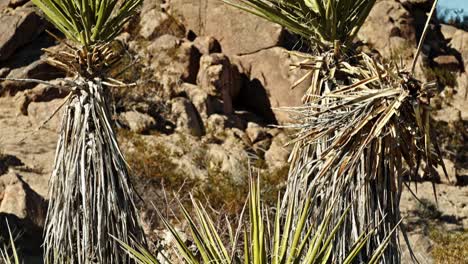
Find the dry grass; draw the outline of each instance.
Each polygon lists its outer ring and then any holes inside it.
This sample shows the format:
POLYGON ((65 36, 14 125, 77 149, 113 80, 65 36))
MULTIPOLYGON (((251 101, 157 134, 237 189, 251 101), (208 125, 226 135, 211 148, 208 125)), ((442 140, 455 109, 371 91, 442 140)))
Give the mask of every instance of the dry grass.
MULTIPOLYGON (((211 208, 232 216, 237 215, 243 208, 249 189, 248 177, 240 177, 221 171, 221 167, 215 166, 206 158, 206 146, 202 145, 196 148, 191 148, 189 143, 178 142, 179 146, 186 146, 181 153, 173 153, 162 143, 154 143, 149 148, 142 135, 121 129, 119 133, 119 141, 131 147, 123 148, 130 166, 138 192, 144 195, 143 200, 156 202, 158 195, 162 195, 161 188, 163 187, 168 195, 176 193, 186 206, 190 207, 191 203, 188 194, 192 193, 194 197, 199 200, 209 202, 211 208), (187 173, 174 161, 183 157, 191 157, 190 161, 206 174, 203 179, 189 178, 187 173), (153 189, 152 193, 157 195, 148 195, 148 189, 153 189)), ((267 203, 272 204, 276 203, 278 191, 284 188, 283 183, 287 177, 288 167, 284 166, 272 170, 264 175, 262 183, 263 187, 263 195, 267 203)), ((260 158, 249 164, 260 169, 266 169, 265 161, 260 158)), ((249 165, 246 159, 239 166, 246 169, 249 165)), ((161 204, 157 207, 163 208, 166 204, 161 204)), ((183 134, 180 140, 184 141, 183 134)))
POLYGON ((440 264, 468 264, 468 230, 464 230, 459 232, 447 232, 447 231, 437 227, 433 227, 430 232, 430 236, 431 240, 433 240, 435 244, 431 252, 434 259, 435 263, 440 264))

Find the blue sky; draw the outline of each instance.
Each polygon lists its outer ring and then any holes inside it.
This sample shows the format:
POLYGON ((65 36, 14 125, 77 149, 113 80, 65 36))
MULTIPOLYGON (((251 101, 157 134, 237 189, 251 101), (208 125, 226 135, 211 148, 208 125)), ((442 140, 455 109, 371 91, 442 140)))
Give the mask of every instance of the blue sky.
POLYGON ((463 25, 468 27, 468 19, 467 21, 468 13, 468 0, 439 0, 438 4, 437 13, 437 18, 446 23, 451 23, 457 21, 463 25))
POLYGON ((439 0, 439 6, 442 6, 448 8, 464 8, 466 11, 468 8, 468 0, 439 0))

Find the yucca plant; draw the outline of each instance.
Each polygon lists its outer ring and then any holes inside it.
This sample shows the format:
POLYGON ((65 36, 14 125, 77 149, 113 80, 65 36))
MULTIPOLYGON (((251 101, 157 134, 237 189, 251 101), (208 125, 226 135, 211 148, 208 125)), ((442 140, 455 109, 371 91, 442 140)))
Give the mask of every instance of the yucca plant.
POLYGON ((60 135, 56 150, 55 163, 49 186, 49 205, 45 228, 44 257, 46 263, 128 263, 129 259, 111 235, 129 243, 134 240, 143 245, 145 240, 134 201, 135 194, 130 182, 127 165, 118 145, 114 128, 114 122, 111 118, 109 88, 117 82, 107 76, 119 60, 120 56, 112 47, 112 41, 121 31, 124 25, 136 12, 142 0, 32 0, 68 39, 63 41, 67 49, 55 53, 49 52, 50 62, 65 69, 72 77, 67 83, 71 91, 65 100, 65 106, 60 135))
MULTIPOLYGON (((412 73, 414 66, 409 71, 401 65, 358 52, 353 40, 376 1, 372 0, 224 0, 230 4, 279 24, 309 41, 312 48, 310 54, 295 53, 304 60, 291 67, 306 70, 307 74, 298 80, 295 85, 311 78, 311 85, 305 93, 302 106, 287 109, 297 121, 289 127, 297 129, 296 138, 292 141, 294 145, 290 160, 291 164, 288 182, 288 193, 296 205, 294 215, 299 216, 306 205, 304 197, 313 197, 315 202, 311 204, 312 215, 307 221, 316 231, 323 228, 318 224, 331 217, 326 234, 334 233, 332 259, 334 263, 342 263, 353 244, 359 241, 360 235, 369 227, 377 229, 367 242, 363 250, 358 257, 359 261, 367 263, 381 242, 390 236, 389 246, 383 256, 381 263, 400 263, 398 232, 391 232, 400 220, 399 205, 403 176, 417 175, 421 162, 424 166, 425 177, 433 177, 437 164, 442 164, 439 151, 430 129, 430 101, 433 85, 423 84, 414 78, 412 73), (350 212, 342 219, 343 212, 348 208, 350 212), (332 228, 342 221, 338 231, 332 228)), ((298 216, 291 225, 297 226, 302 222, 298 216)))
MULTIPOLYGON (((190 246, 184 241, 183 236, 169 221, 159 214, 165 226, 173 235, 172 246, 180 260, 172 260, 173 263, 199 264, 203 263, 222 264, 304 264, 327 263, 331 261, 332 253, 335 249, 332 242, 350 209, 346 208, 336 225, 331 224, 332 208, 328 208, 326 218, 320 223, 317 230, 307 221, 312 209, 312 201, 309 197, 302 203, 304 207, 299 210, 295 210, 297 203, 288 203, 287 207, 283 208, 279 199, 275 210, 271 210, 261 199, 260 180, 251 180, 247 214, 245 218, 241 216, 239 227, 234 231, 228 222, 228 239, 224 237, 206 209, 200 202, 192 199, 193 215, 181 204, 183 215, 193 242, 194 248, 190 246), (242 233, 245 238, 241 241, 242 233), (299 221, 294 223, 296 217, 299 221), (328 228, 333 231, 328 233, 328 228), (294 214, 300 212, 299 216, 294 214)), ((139 264, 159 264, 158 258, 143 247, 133 248, 124 242, 120 243, 139 264)), ((355 263, 357 256, 375 229, 369 229, 356 240, 341 263, 355 263)), ((378 263, 391 238, 387 237, 381 243, 367 263, 378 263)), ((163 263, 172 263, 166 257, 163 263)))

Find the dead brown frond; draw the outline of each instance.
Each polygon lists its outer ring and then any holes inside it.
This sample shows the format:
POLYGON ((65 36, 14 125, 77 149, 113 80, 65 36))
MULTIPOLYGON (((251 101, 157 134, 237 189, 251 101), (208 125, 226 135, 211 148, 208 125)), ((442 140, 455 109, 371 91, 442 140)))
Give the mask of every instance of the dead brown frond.
MULTIPOLYGON (((410 174, 417 175, 421 163, 425 164, 425 177, 434 177, 435 168, 442 163, 436 142, 431 134, 429 119, 430 109, 429 105, 433 86, 419 82, 393 64, 380 63, 366 54, 360 54, 346 61, 337 61, 331 56, 315 57, 303 63, 311 69, 312 84, 305 96, 303 106, 286 109, 298 120, 291 127, 297 129, 296 139, 291 142, 294 146, 289 181, 289 189, 299 192, 298 196, 311 195, 317 199, 315 219, 323 219, 323 206, 340 197, 334 207, 337 216, 351 203, 351 210, 336 240, 336 261, 340 262, 351 244, 370 225, 378 229, 377 234, 368 241, 367 254, 362 254, 361 261, 368 261, 373 249, 384 239, 400 220, 399 205, 403 177, 410 174), (381 226, 375 225, 382 221, 381 226)), ((398 234, 395 233, 382 261, 386 263, 399 263, 398 234)))

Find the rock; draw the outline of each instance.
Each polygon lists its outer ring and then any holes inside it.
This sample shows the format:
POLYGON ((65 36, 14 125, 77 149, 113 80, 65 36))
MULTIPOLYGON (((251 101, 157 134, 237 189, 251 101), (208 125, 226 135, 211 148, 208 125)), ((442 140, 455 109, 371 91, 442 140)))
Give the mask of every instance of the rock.
POLYGON ((0 153, 0 175, 2 175, 8 172, 9 167, 20 166, 24 165, 22 161, 15 156, 11 155, 5 154, 0 153))
POLYGON ((218 173, 224 173, 230 176, 234 182, 238 183, 242 181, 247 173, 244 161, 248 159, 245 151, 239 146, 241 146, 233 136, 231 134, 227 141, 230 142, 236 141, 232 146, 229 142, 229 147, 224 145, 212 144, 207 144, 206 148, 207 150, 206 157, 208 164, 208 170, 214 171, 218 173))
MULTIPOLYGON (((49 64, 44 60, 38 60, 24 67, 12 70, 6 78, 26 79, 52 80, 57 78, 64 77, 64 72, 56 67, 49 64)), ((6 81, 1 84, 1 89, 0 94, 4 94, 15 95, 17 92, 29 89, 37 85, 31 82, 11 81, 6 81)))
POLYGON ((284 31, 280 26, 236 8, 230 6, 218 0, 203 0, 199 1, 187 0, 169 0, 170 13, 177 17, 181 17, 186 28, 192 31, 198 36, 211 36, 219 40, 223 48, 223 52, 230 55, 235 54, 245 54, 255 52, 270 47, 280 45, 284 42, 284 31))
POLYGON ((43 20, 36 14, 32 8, 20 8, 11 13, 3 14, 0 18, 0 35, 0 61, 3 61, 7 59, 20 47, 30 42, 44 30, 45 24, 43 20))
POLYGON ((156 52, 171 50, 177 49, 182 43, 181 39, 175 36, 168 34, 166 34, 159 37, 151 43, 149 47, 148 48, 149 51, 156 52))
POLYGON ((291 121, 289 114, 282 110, 276 108, 286 107, 290 107, 302 105, 302 98, 305 92, 310 85, 310 81, 306 80, 298 86, 293 89, 290 88, 296 81, 306 73, 306 71, 297 70, 291 71, 290 66, 291 64, 299 61, 300 59, 292 55, 282 48, 275 47, 252 54, 236 57, 234 61, 242 74, 248 78, 247 82, 243 87, 238 98, 237 103, 245 108, 261 117, 269 124, 284 124, 291 121))
POLYGON ((465 70, 468 69, 468 32, 460 29, 458 29, 453 35, 449 44, 450 47, 458 51, 463 59, 464 61, 464 66, 465 70))
MULTIPOLYGON (((231 129, 236 129, 236 131, 241 131, 245 130, 246 126, 246 122, 240 118, 236 115, 230 115, 212 114, 206 121, 206 128, 207 132, 216 136, 225 135, 221 137, 224 137, 227 132, 224 130, 231 129)), ((250 146, 251 143, 247 136, 247 142, 250 146)))
POLYGON ((0 71, 0 78, 5 78, 9 73, 11 71, 10 68, 4 67, 6 68, 1 68, 0 71))
POLYGON ((4 10, 3 9, 8 7, 9 5, 9 0, 0 0, 0 11, 4 10))
POLYGON ((14 7, 13 8, 24 5, 25 4, 30 1, 28 0, 10 0, 10 7, 14 7))
POLYGON ((182 78, 182 81, 194 84, 195 85, 199 67, 200 54, 197 48, 194 47, 192 43, 178 39, 178 38, 171 35, 163 35, 151 43, 147 48, 149 59, 150 67, 154 70, 155 74, 154 78, 158 80, 163 85, 165 90, 169 93, 173 91, 182 78))
POLYGON ((228 117, 224 115, 216 114, 214 114, 209 116, 207 120, 205 125, 207 133, 214 134, 218 133, 219 132, 224 132, 225 129, 229 127, 228 122, 228 117))
POLYGON ((27 109, 28 117, 36 127, 43 126, 44 122, 48 120, 47 124, 45 124, 45 127, 57 132, 60 130, 61 122, 63 115, 63 113, 65 106, 60 109, 57 113, 55 113, 63 104, 63 99, 57 99, 47 102, 34 102, 30 103, 27 109), (55 116, 51 116, 54 112, 55 116))
POLYGON ((257 124, 252 122, 247 123, 247 127, 246 132, 252 143, 256 143, 263 140, 267 139, 269 135, 266 128, 264 128, 257 124))
POLYGON ((237 68, 232 65, 228 57, 219 53, 215 53, 217 54, 203 55, 200 60, 200 67, 197 79, 197 84, 211 95, 216 96, 224 101, 224 113, 229 114, 233 113, 233 101, 238 95, 241 87, 240 76, 237 68))
POLYGON ((260 158, 264 158, 266 153, 270 147, 272 143, 272 139, 270 138, 266 138, 262 140, 257 142, 253 145, 253 148, 255 152, 260 158))
POLYGON ((147 114, 142 113, 135 111, 127 111, 129 112, 124 112, 120 114, 121 121, 126 125, 128 126, 131 131, 138 133, 144 133, 146 132, 154 126, 155 126, 156 122, 154 118, 147 114))
POLYGON ((204 134, 204 128, 199 115, 193 104, 188 99, 181 97, 176 97, 171 102, 172 107, 171 113, 176 119, 176 131, 177 131, 199 137, 204 134))
POLYGON ((180 27, 170 15, 155 8, 141 14, 140 25, 140 29, 139 34, 146 39, 151 40, 165 34, 169 34, 178 36, 183 37, 184 33, 184 29, 180 27))
POLYGON ((454 35, 458 30, 456 27, 450 25, 442 24, 441 25, 441 32, 446 40, 450 42, 452 39, 454 35))
POLYGON ((201 37, 197 37, 193 42, 193 45, 199 50, 202 55, 205 55, 213 53, 220 53, 222 52, 220 43, 214 38, 209 36, 199 36, 201 37))
POLYGON ((438 66, 448 70, 451 71, 457 72, 458 71, 462 68, 457 58, 453 55, 442 55, 438 56, 433 59, 434 61, 438 66))
POLYGON ((35 102, 47 102, 51 101, 55 99, 63 98, 68 95, 68 91, 64 88, 64 89, 57 88, 65 84, 60 80, 53 80, 49 82, 57 86, 52 86, 44 84, 40 84, 33 88, 22 93, 19 93, 16 95, 18 103, 18 112, 23 115, 28 115, 28 108, 30 103, 35 102))
POLYGON ((180 88, 182 92, 184 92, 193 104, 197 110, 203 120, 205 120, 211 115, 215 113, 221 113, 223 110, 223 106, 221 101, 213 96, 209 95, 206 91, 195 85, 187 83, 183 83, 180 88))
POLYGON ((392 37, 400 37, 404 39, 411 45, 416 43, 416 34, 415 29, 412 25, 415 23, 410 13, 405 9, 401 3, 391 0, 383 0, 376 3, 363 26, 358 33, 358 38, 369 44, 378 51, 385 57, 390 57, 393 53, 397 53, 406 48, 399 46, 392 46, 390 39, 392 37))
POLYGON ((14 215, 20 219, 28 219, 37 226, 42 227, 44 226, 47 208, 45 200, 30 188, 28 184, 22 180, 20 176, 15 173, 10 173, 0 178, 0 213, 9 214, 14 215))
POLYGON ((285 134, 284 133, 280 133, 280 134, 273 138, 271 145, 267 152, 265 154, 265 160, 268 166, 271 168, 284 166, 287 162, 290 152, 290 151, 286 146, 285 148, 285 144, 287 144, 289 140, 285 134))

